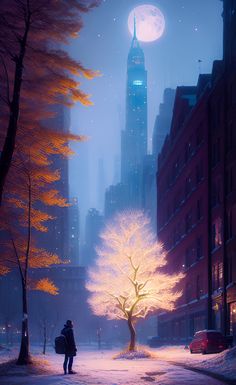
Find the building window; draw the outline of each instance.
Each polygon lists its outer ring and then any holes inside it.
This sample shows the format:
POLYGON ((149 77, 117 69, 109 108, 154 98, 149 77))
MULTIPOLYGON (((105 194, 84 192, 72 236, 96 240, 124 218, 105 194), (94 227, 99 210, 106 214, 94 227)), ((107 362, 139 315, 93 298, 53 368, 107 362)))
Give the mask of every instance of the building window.
POLYGON ((212 250, 216 249, 216 248, 221 246, 222 244, 222 222, 221 218, 216 218, 212 224, 212 250))
POLYGON ((232 121, 231 121, 228 127, 227 136, 227 152, 230 152, 232 150, 234 141, 233 126, 232 121))
POLYGON ((231 239, 232 237, 233 239, 233 213, 232 209, 227 212, 227 240, 231 239))
POLYGON ((213 207, 217 206, 220 202, 220 189, 221 181, 218 177, 218 179, 213 181, 212 185, 211 200, 211 207, 213 207))
MULTIPOLYGON (((232 105, 236 104, 236 86, 235 82, 232 82, 231 87, 231 97, 232 105)), ((235 11, 235 5, 234 7, 234 13, 235 11)))
POLYGON ((219 264, 219 287, 223 287, 223 264, 221 261, 219 264))
POLYGON ((176 212, 179 206, 179 196, 180 195, 176 194, 174 200, 173 207, 173 211, 176 212))
POLYGON ((233 254, 229 255, 228 260, 228 283, 231 283, 233 280, 233 258, 235 258, 236 256, 235 254, 231 255, 233 254))
POLYGON ((197 130, 196 137, 196 143, 197 147, 199 147, 203 140, 203 129, 202 125, 200 125, 197 130))
POLYGON ((198 163, 196 167, 196 183, 199 184, 203 179, 203 161, 202 161, 198 163))
POLYGON ((216 141, 213 143, 212 148, 212 167, 215 167, 220 161, 220 149, 221 151, 220 144, 220 137, 218 137, 216 141))
POLYGON ((185 195, 187 198, 190 193, 191 193, 192 189, 192 180, 190 175, 186 180, 185 183, 185 195))
POLYGON ((190 140, 187 144, 186 142, 185 149, 185 163, 187 163, 191 156, 192 151, 192 147, 191 142, 190 140))
POLYGON ((201 296, 203 292, 202 285, 202 277, 201 275, 197 275, 196 282, 196 298, 199 299, 200 299, 201 296))
POLYGON ((172 170, 172 179, 175 180, 179 173, 180 166, 180 162, 179 157, 174 164, 172 170))
POLYGON ((196 245, 196 256, 197 260, 198 260, 203 257, 203 240, 201 236, 197 238, 196 245))
POLYGON ((230 335, 233 335, 235 333, 236 327, 236 302, 231 302, 229 306, 230 306, 230 335))
POLYGON ((185 293, 186 303, 189 303, 191 301, 192 295, 191 290, 192 292, 192 287, 191 283, 187 283, 185 289, 185 293))
POLYGON ((226 172, 226 191, 227 195, 231 193, 233 190, 233 167, 230 167, 226 172))
POLYGON ((186 268, 190 267, 191 263, 191 247, 189 247, 186 249, 185 256, 185 266, 186 268))
POLYGON ((212 282, 213 290, 218 290, 218 289, 223 287, 223 264, 221 261, 220 263, 216 263, 213 265, 212 272, 212 282))
POLYGON ((194 263, 196 259, 195 256, 195 248, 194 246, 196 245, 191 245, 193 246, 190 246, 186 249, 185 254, 185 267, 188 268, 194 263))
POLYGON ((191 229, 193 224, 192 223, 192 212, 190 211, 185 217, 185 233, 187 234, 191 229))
POLYGON ((202 200, 201 198, 197 200, 197 220, 199 221, 203 216, 203 205, 202 200))

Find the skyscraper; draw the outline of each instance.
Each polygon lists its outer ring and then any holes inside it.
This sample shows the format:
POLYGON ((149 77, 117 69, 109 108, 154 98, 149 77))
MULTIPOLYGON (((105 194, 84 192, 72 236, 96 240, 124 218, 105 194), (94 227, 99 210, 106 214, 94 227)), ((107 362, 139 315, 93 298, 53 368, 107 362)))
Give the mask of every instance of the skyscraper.
POLYGON ((94 208, 90 208, 88 211, 86 218, 85 229, 85 243, 83 244, 81 252, 82 256, 82 263, 84 266, 88 266, 94 263, 94 262, 96 258, 96 247, 99 243, 99 236, 104 224, 104 218, 103 216, 98 210, 94 208))
POLYGON ((69 259, 71 264, 74 265, 79 265, 79 242, 80 238, 79 225, 79 209, 78 198, 74 197, 70 199, 70 207, 68 208, 69 214, 69 259))
POLYGON ((153 131, 152 146, 152 152, 156 159, 157 158, 159 153, 160 153, 166 137, 169 133, 170 129, 174 103, 175 94, 175 90, 170 88, 168 88, 164 90, 163 102, 160 104, 159 113, 156 119, 153 131))
MULTIPOLYGON (((58 255, 63 260, 70 260, 69 251, 69 212, 68 207, 51 206, 47 206, 47 213, 53 217, 53 220, 48 222, 48 232, 39 234, 37 236, 40 243, 47 250, 58 255)), ((59 192, 61 196, 68 201, 69 199, 69 189, 68 166, 68 159, 64 158, 61 155, 57 154, 52 156, 52 169, 60 171, 60 179, 52 184, 51 187, 59 192)), ((60 104, 50 107, 50 111, 56 115, 52 118, 47 120, 46 123, 52 130, 59 131, 62 133, 69 133, 70 119, 70 110, 66 107, 60 104)))
POLYGON ((142 174, 143 161, 147 153, 147 72, 145 68, 145 61, 144 54, 136 35, 136 23, 134 18, 134 33, 127 61, 127 75, 126 98, 126 125, 121 134, 121 182, 128 186, 128 192, 127 203, 137 207, 141 206, 142 174))

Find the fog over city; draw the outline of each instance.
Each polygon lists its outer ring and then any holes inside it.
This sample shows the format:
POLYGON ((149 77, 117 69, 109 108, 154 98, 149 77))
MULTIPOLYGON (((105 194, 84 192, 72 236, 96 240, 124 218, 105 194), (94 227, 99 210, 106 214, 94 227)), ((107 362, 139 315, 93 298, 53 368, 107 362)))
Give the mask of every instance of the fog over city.
MULTIPOLYGON (((100 71, 101 76, 91 81, 82 80, 83 89, 89 93, 94 104, 90 109, 78 105, 71 110, 71 127, 73 131, 85 134, 90 138, 88 142, 75 145, 76 156, 70 161, 70 195, 79 197, 81 217, 84 218, 88 209, 94 207, 103 211, 104 207, 104 192, 109 185, 117 182, 120 177, 120 140, 121 131, 125 125, 125 112, 126 90, 127 58, 132 39, 128 29, 128 15, 134 7, 144 3, 142 1, 128 0, 107 0, 102 2, 101 6, 84 16, 84 27, 81 31, 79 39, 73 41, 69 49, 70 53, 88 67, 100 71), (99 162, 103 164, 104 173, 102 179, 99 173, 99 162)), ((159 106, 163 99, 164 88, 175 88, 180 85, 196 85, 200 73, 211 73, 213 60, 222 58, 222 2, 215 0, 177 0, 171 1, 162 0, 147 2, 160 8, 165 18, 166 26, 164 34, 160 39, 150 43, 139 42, 144 52, 148 83, 148 148, 150 153, 152 146, 152 133, 159 106)))

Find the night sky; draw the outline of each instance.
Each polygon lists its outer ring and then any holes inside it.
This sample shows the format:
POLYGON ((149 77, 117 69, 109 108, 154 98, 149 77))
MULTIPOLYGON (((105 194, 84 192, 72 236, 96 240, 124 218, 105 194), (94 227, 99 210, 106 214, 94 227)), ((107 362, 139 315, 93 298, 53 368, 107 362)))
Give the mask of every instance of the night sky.
POLYGON ((75 145, 76 155, 70 163, 70 185, 71 195, 79 197, 82 217, 90 206, 100 208, 101 204, 98 200, 100 188, 98 181, 98 161, 101 157, 104 161, 106 188, 114 181, 114 166, 115 160, 120 154, 120 131, 124 128, 126 76, 126 67, 127 57, 132 38, 128 30, 127 22, 129 13, 135 6, 143 4, 152 4, 158 7, 164 15, 166 23, 166 30, 160 40, 150 43, 140 43, 144 51, 148 76, 148 114, 149 148, 151 148, 151 139, 154 123, 165 88, 170 87, 175 88, 179 85, 195 85, 200 71, 205 74, 211 72, 212 62, 222 57, 222 2, 218 0, 163 0, 146 2, 137 0, 103 0, 101 6, 84 16, 84 27, 79 38, 73 41, 69 49, 72 56, 81 61, 85 66, 101 72, 102 76, 92 81, 82 80, 82 88, 91 95, 94 106, 88 108, 78 105, 71 111, 71 130, 90 136, 89 142, 75 145), (203 61, 199 66, 198 60, 203 61))

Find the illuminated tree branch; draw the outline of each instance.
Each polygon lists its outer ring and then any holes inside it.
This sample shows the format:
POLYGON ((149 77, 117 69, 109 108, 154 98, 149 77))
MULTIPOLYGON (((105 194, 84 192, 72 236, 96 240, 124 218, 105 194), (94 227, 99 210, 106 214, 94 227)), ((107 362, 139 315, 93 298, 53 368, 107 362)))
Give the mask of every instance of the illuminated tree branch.
POLYGON ((134 350, 136 338, 134 324, 137 319, 145 318, 151 313, 159 309, 170 310, 174 309, 176 300, 181 296, 181 292, 175 291, 175 287, 182 277, 182 274, 169 276, 163 272, 162 268, 166 263, 166 256, 162 246, 156 239, 155 235, 151 231, 149 225, 149 219, 141 212, 138 211, 134 212, 125 212, 116 216, 114 223, 110 223, 102 233, 101 238, 102 244, 97 249, 98 257, 96 267, 89 270, 89 280, 86 286, 90 293, 89 303, 94 313, 99 316, 105 316, 109 319, 124 319, 128 322, 128 326, 130 331, 130 339, 129 350, 134 350))

